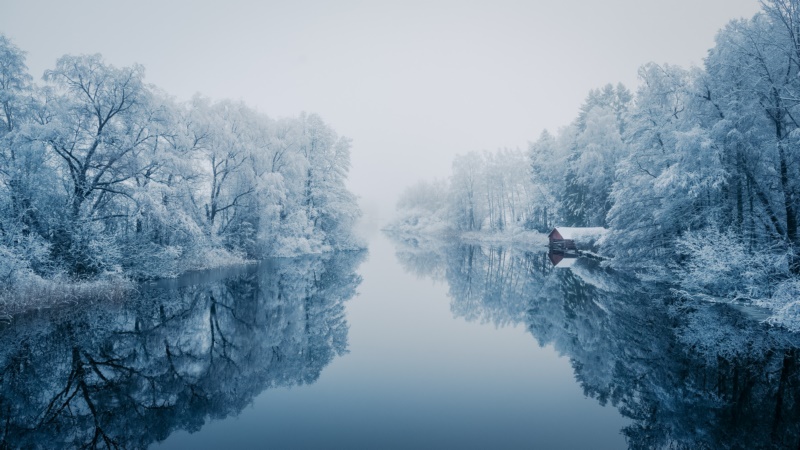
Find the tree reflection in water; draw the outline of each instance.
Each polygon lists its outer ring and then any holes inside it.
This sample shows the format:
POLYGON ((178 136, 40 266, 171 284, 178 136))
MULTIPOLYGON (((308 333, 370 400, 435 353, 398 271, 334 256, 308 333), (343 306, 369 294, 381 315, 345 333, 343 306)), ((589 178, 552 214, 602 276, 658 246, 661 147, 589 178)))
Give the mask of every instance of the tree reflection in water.
POLYGON ((246 269, 199 274, 144 287, 138 299, 125 305, 99 305, 44 312, 21 318, 0 330, 0 448, 76 447, 143 448, 170 435, 175 429, 198 430, 208 418, 218 419, 237 414, 258 394, 268 388, 314 383, 333 358, 347 352, 347 326, 343 303, 354 296, 361 279, 354 271, 363 259, 363 253, 349 253, 287 260, 273 260, 246 269))
POLYGON ((398 241, 397 257, 407 271, 448 282, 454 316, 498 325, 524 324, 541 346, 552 344, 559 353, 570 358, 577 379, 587 396, 612 405, 633 422, 622 430, 631 449, 799 448, 800 444, 800 372, 797 359, 800 336, 758 322, 750 312, 727 305, 690 302, 676 298, 663 286, 641 284, 621 274, 604 269, 591 260, 581 259, 568 269, 555 269, 545 253, 442 243, 398 241))

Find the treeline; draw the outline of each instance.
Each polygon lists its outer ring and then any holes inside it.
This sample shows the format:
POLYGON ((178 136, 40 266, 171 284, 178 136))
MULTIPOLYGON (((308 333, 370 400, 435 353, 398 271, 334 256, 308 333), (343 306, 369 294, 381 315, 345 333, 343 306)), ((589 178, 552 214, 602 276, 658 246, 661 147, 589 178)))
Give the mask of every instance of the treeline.
POLYGON ((441 231, 447 229, 466 231, 503 231, 529 225, 532 216, 531 209, 539 195, 530 179, 529 163, 523 151, 512 149, 502 149, 495 152, 473 152, 457 156, 453 163, 453 173, 448 181, 439 180, 432 182, 422 181, 404 191, 397 204, 399 217, 390 227, 397 230, 414 231, 441 231))
POLYGON ((193 268, 211 267, 246 258, 323 252, 357 247, 351 228, 360 213, 354 196, 344 187, 349 168, 350 140, 339 136, 315 114, 274 120, 237 101, 214 101, 198 96, 187 102, 179 102, 145 82, 142 66, 118 68, 106 63, 100 55, 64 56, 44 76, 42 84, 35 84, 26 67, 24 52, 0 34, 0 283, 8 287, 27 279, 57 278, 88 279, 111 273, 136 278, 168 276, 193 268))
MULTIPOLYGON (((612 265, 644 267, 670 278, 676 274, 687 284, 685 294, 746 298, 782 307, 800 295, 800 284, 790 281, 800 273, 798 218, 800 207, 800 37, 800 0, 765 0, 762 11, 750 19, 734 20, 719 32, 702 68, 685 69, 668 65, 647 64, 640 69, 641 84, 634 95, 623 86, 609 86, 590 92, 575 121, 555 134, 543 132, 524 155, 527 172, 497 169, 491 158, 474 153, 458 158, 446 188, 426 189, 448 206, 439 217, 446 226, 455 230, 494 229, 513 226, 544 231, 555 225, 608 227, 611 231, 605 241, 604 253, 615 258, 612 265), (500 202, 493 193, 502 192, 500 202)), ((410 227, 419 213, 406 205, 425 188, 424 184, 409 191, 400 202, 401 222, 410 227)), ((504 152, 494 156, 523 166, 521 152, 504 152)))
POLYGON ((614 203, 611 194, 618 167, 630 149, 623 137, 634 96, 623 85, 607 87, 590 92, 577 119, 556 136, 544 131, 538 141, 531 143, 527 152, 517 149, 501 149, 495 152, 471 152, 454 158, 450 180, 433 182, 422 181, 404 191, 398 202, 399 217, 393 227, 400 229, 413 229, 499 232, 522 229, 547 231, 555 225, 586 226, 606 226, 608 213, 614 203))

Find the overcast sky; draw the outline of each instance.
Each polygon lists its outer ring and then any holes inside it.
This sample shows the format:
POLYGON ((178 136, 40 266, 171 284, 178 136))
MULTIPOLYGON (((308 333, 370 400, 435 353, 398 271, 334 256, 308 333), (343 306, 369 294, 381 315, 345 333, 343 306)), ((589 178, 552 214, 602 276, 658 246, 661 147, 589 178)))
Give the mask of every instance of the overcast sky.
POLYGON ((107 61, 120 67, 138 62, 146 67, 147 81, 183 100, 198 92, 216 99, 240 99, 273 117, 316 111, 340 134, 353 138, 351 186, 367 207, 390 212, 401 189, 423 178, 447 177, 454 154, 501 147, 525 147, 546 128, 554 131, 572 121, 589 89, 620 81, 634 90, 639 66, 649 61, 682 65, 701 65, 717 31, 731 19, 751 16, 760 9, 757 0, 664 0, 483 1, 282 1, 66 1, 4 0, 0 10, 0 29, 28 54, 28 66, 36 79, 63 54, 103 53, 107 61))

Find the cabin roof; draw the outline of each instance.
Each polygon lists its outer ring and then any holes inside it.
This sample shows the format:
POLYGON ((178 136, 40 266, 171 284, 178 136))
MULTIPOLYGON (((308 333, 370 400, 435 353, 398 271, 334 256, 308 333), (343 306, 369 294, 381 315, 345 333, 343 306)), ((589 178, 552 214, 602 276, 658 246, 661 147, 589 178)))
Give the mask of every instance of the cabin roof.
POLYGON ((600 227, 565 227, 557 226, 547 235, 551 237, 556 232, 561 235, 561 238, 567 240, 573 240, 587 238, 598 238, 607 232, 607 229, 600 227))

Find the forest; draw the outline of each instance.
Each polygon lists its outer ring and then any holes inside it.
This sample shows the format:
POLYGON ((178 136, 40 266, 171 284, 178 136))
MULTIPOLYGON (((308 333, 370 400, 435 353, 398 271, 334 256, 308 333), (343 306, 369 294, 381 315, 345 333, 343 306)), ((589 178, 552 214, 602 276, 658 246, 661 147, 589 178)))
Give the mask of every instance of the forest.
POLYGON ((0 303, 19 296, 45 296, 57 286, 108 286, 107 280, 135 280, 172 276, 194 269, 210 268, 271 256, 288 256, 364 247, 353 237, 352 228, 360 214, 355 196, 344 186, 350 166, 350 140, 339 135, 317 115, 304 113, 292 118, 272 119, 239 101, 213 100, 197 95, 188 101, 178 101, 145 81, 143 66, 116 67, 104 61, 101 55, 62 56, 37 84, 26 68, 25 53, 0 33, 0 303))
POLYGON ((454 159, 450 179, 420 183, 407 189, 398 203, 398 217, 390 228, 401 231, 510 233, 522 230, 548 231, 554 226, 605 227, 610 230, 601 243, 609 266, 639 274, 643 278, 670 282, 679 296, 716 301, 740 301, 767 307, 775 313, 772 320, 795 329, 800 328, 800 266, 798 223, 800 191, 800 4, 790 0, 763 0, 761 11, 749 19, 733 20, 719 32, 701 67, 686 68, 650 62, 639 69, 640 86, 633 93, 623 85, 609 85, 589 92, 574 121, 554 134, 545 130, 526 150, 506 149, 495 152, 470 152, 454 159))

